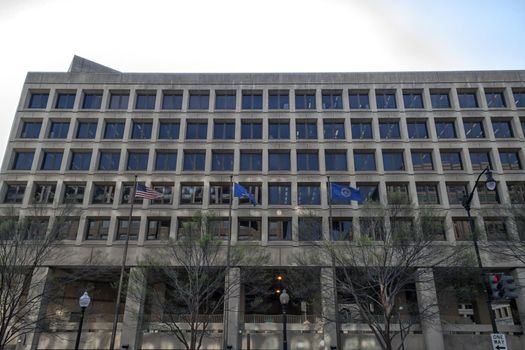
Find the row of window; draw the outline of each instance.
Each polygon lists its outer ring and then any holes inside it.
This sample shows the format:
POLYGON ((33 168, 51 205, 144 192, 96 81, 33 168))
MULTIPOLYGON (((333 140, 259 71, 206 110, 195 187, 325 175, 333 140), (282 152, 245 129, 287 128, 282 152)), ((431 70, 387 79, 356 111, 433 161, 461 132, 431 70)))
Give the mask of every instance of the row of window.
MULTIPOLYGON (((268 110, 290 110, 290 95, 288 90, 268 90, 268 110)), ((343 90, 321 90, 321 102, 323 110, 343 110, 343 90)), ((263 110, 263 90, 242 90, 241 106, 242 110, 263 110)), ((316 90, 295 90, 295 110, 317 110, 316 90)), ((210 90, 190 90, 188 99, 187 110, 209 110, 210 90)), ((215 95, 215 110, 235 110, 237 102, 236 90, 216 90, 215 95)), ((183 91, 164 90, 162 93, 161 110, 181 110, 183 105, 183 91)), ((425 109, 424 94, 422 89, 415 90, 403 90, 402 95, 403 104, 405 109, 425 109)), ((130 90, 109 91, 107 108, 114 110, 127 110, 129 106, 130 90)), ((375 90, 375 102, 378 109, 397 109, 396 90, 387 89, 385 90, 375 90)), ((156 107, 157 91, 153 90, 137 91, 134 108, 138 110, 154 110, 156 107)), ((351 109, 370 109, 370 98, 368 90, 348 90, 348 104, 351 109)), ((503 87, 498 89, 484 89, 487 108, 504 108, 508 106, 503 87)), ((430 89, 430 101, 433 109, 452 108, 449 89, 430 89)), ((476 89, 457 89, 457 95, 460 108, 479 108, 479 95, 476 89)), ((86 91, 82 93, 81 109, 100 109, 102 105, 103 90, 96 91, 86 91)), ((53 109, 71 109, 75 108, 76 91, 61 91, 56 94, 53 109)), ((49 97, 49 91, 31 91, 27 104, 27 108, 38 109, 43 109, 47 108, 49 97)), ((512 89, 512 97, 517 108, 525 107, 525 89, 512 89)))
MULTIPOLYGON (((337 119, 323 119, 323 139, 328 140, 345 140, 345 121, 337 119)), ((318 129, 316 120, 295 120, 296 140, 318 140, 318 129)), ((484 119, 464 118, 462 121, 466 139, 481 139, 487 137, 484 119)), ((268 120, 268 139, 277 140, 290 140, 290 120, 268 120)), ((235 121, 218 120, 213 122, 213 140, 234 140, 236 130, 235 121)), ((354 140, 374 139, 373 125, 372 120, 351 120, 351 135, 354 140)), ((455 119, 435 119, 435 126, 437 139, 457 139, 458 135, 455 119)), ((188 120, 186 124, 185 140, 206 140, 208 133, 208 121, 194 121, 188 120)), ((407 133, 409 139, 430 139, 427 121, 416 119, 406 119, 407 133)), ((491 123, 494 136, 501 139, 508 138, 514 138, 516 134, 513 129, 512 121, 507 118, 492 118, 491 123)), ((241 125, 241 139, 246 140, 263 139, 263 121, 254 121, 242 120, 241 125)), ((180 121, 160 121, 157 139, 162 140, 176 140, 180 138, 180 121)), ((152 139, 153 121, 132 121, 130 139, 141 140, 148 140, 152 139)), ((74 135, 74 139, 95 139, 99 120, 79 120, 74 135)), ((71 121, 62 119, 50 121, 47 133, 47 139, 67 139, 71 121)), ((379 120, 379 133, 381 139, 401 139, 400 122, 395 120, 379 120)), ((102 138, 110 140, 123 140, 126 121, 105 121, 102 138)), ((23 121, 19 134, 19 138, 32 139, 39 138, 42 126, 42 121, 36 120, 23 121)), ((520 124, 525 135, 525 119, 520 124)))
MULTIPOLYGON (((114 200, 124 204, 131 204, 131 196, 133 185, 129 183, 124 183, 120 195, 116 194, 116 183, 94 183, 91 198, 91 204, 113 204, 114 200)), ((439 182, 416 182, 416 197, 420 205, 439 205, 443 203, 439 189, 439 182)), ((321 205, 321 192, 320 183, 297 183, 297 205, 321 205)), ((268 205, 291 205, 292 187, 290 183, 268 183, 268 205)), ((405 182, 386 182, 386 197, 389 204, 407 204, 411 202, 409 184, 405 182)), ((204 183, 182 183, 180 189, 179 204, 203 204, 204 192, 204 183)), ((36 183, 33 187, 30 202, 37 204, 52 204, 57 196, 56 189, 56 183, 36 183)), ((84 204, 86 192, 86 183, 66 183, 60 203, 84 204)), ((209 205, 229 204, 231 199, 231 186, 226 183, 211 183, 209 189, 209 205)), ((450 205, 457 205, 462 203, 464 194, 468 192, 468 184, 464 182, 446 182, 446 193, 450 205)), ((4 203, 18 204, 23 202, 26 189, 26 183, 6 184, 4 203)), ((151 201, 151 205, 171 205, 175 197, 172 183, 154 183, 152 187, 158 192, 163 194, 162 197, 151 201)), ((356 183, 365 202, 380 202, 380 197, 379 183, 356 183)), ((525 182, 506 182, 511 204, 525 204, 525 182)), ((495 191, 489 191, 483 186, 478 186, 477 193, 481 204, 500 204, 500 195, 497 187, 495 191)), ((244 184, 249 192, 253 195, 258 204, 263 204, 262 183, 249 183, 244 184)), ((250 204, 249 200, 245 198, 239 198, 240 204, 250 204)), ((143 198, 135 198, 134 203, 143 204, 143 198)), ((343 204, 345 203, 334 199, 332 204, 343 204)))
MULTIPOLYGON (((355 149, 351 151, 344 150, 324 150, 325 166, 325 171, 348 171, 347 152, 353 152, 353 163, 355 171, 377 171, 376 150, 363 150, 355 149)), ((211 171, 224 172, 230 172, 234 170, 235 150, 211 150, 211 171)), ((384 171, 403 171, 408 170, 403 149, 381 150, 384 171)), ((436 170, 433 150, 417 149, 410 150, 413 171, 431 171, 436 170)), ((268 171, 291 171, 291 150, 269 150, 267 155, 268 165, 268 171)), ((184 150, 183 157, 182 171, 206 171, 206 150, 184 150)), ((263 157, 263 150, 240 150, 239 163, 240 171, 262 171, 263 157)), ((306 171, 319 171, 319 150, 296 150, 296 168, 297 172, 306 171)), ((120 167, 121 149, 99 150, 96 168, 100 171, 118 171, 120 167)), ((177 152, 172 150, 156 150, 153 167, 154 171, 177 171, 177 152)), ((87 171, 91 170, 92 150, 71 150, 67 169, 73 171, 87 171)), ((125 171, 147 171, 150 155, 150 151, 136 150, 128 150, 125 171)), ((502 170, 518 170, 523 169, 520 149, 498 149, 502 170)), ((441 149, 440 154, 442 170, 464 170, 464 164, 460 150, 441 149)), ((61 170, 63 159, 63 150, 43 150, 39 170, 61 170)), ((469 149, 470 161, 473 170, 481 170, 487 167, 493 169, 493 164, 489 150, 477 149, 469 149)), ((11 170, 31 170, 34 157, 34 150, 15 150, 11 170)))
MULTIPOLYGON (((323 228, 322 217, 299 217, 297 227, 293 230, 292 217, 268 217, 267 233, 269 241, 292 241, 292 231, 297 230, 299 241, 317 241, 323 239, 323 228)), ((242 218, 237 218, 237 240, 242 241, 260 241, 262 237, 262 217, 256 217, 242 218)), ((83 240, 107 240, 110 232, 111 222, 109 217, 87 217, 83 240)), ((145 238, 149 240, 167 240, 170 236, 172 217, 146 217, 147 222, 145 238)), ((373 240, 384 240, 386 231, 383 218, 377 217, 359 217, 356 223, 359 227, 358 233, 362 236, 366 236, 373 240)), ((133 217, 130 222, 128 217, 118 217, 116 221, 115 240, 125 240, 129 234, 129 240, 137 240, 140 232, 141 217, 133 217)), ((332 218, 331 227, 331 239, 337 241, 350 241, 354 239, 353 217, 348 217, 332 218)), ((489 240, 510 239, 506 221, 501 218, 483 217, 485 231, 489 240)), ((446 227, 444 218, 423 218, 420 224, 425 225, 428 234, 436 240, 446 240, 446 227)), ((227 239, 229 234, 229 219, 224 217, 218 217, 207 221, 207 231, 219 239, 227 239)), ((66 240, 75 240, 79 229, 80 217, 67 217, 60 221, 59 235, 66 240)), ((455 216, 452 220, 455 239, 459 241, 472 239, 470 226, 467 218, 455 216)), ((409 217, 403 218, 390 218, 391 234, 411 232, 416 224, 414 219, 409 217)), ((201 231, 194 229, 194 222, 192 218, 178 217, 177 222, 177 239, 196 234, 201 231)), ((32 217, 30 226, 31 237, 37 237, 45 234, 49 224, 49 217, 32 217)), ((523 240, 525 236, 524 231, 520 229, 519 238, 523 240)), ((524 224, 521 220, 518 224, 520 228, 524 224)))

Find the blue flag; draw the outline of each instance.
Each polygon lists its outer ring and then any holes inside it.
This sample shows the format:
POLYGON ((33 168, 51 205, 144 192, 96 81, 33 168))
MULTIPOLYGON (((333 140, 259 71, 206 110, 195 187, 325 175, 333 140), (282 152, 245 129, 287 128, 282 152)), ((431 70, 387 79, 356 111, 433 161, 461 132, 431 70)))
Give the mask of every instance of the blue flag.
POLYGON ((236 183, 234 183, 234 197, 243 198, 248 198, 253 205, 255 206, 257 203, 255 197, 242 186, 240 184, 236 183))
POLYGON ((353 201, 362 202, 363 200, 362 196, 359 190, 346 185, 342 185, 334 183, 331 183, 331 197, 332 201, 335 200, 339 200, 349 202, 353 201))

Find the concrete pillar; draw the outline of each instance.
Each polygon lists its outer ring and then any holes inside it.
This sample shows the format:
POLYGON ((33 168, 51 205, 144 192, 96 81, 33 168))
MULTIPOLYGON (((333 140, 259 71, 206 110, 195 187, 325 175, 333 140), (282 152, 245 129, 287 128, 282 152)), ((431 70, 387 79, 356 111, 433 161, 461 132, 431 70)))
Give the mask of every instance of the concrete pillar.
POLYGON ((516 303, 521 323, 524 330, 525 328, 525 268, 517 268, 512 272, 512 276, 513 276, 518 287, 517 292, 519 297, 516 299, 516 303))
POLYGON ((228 329, 227 334, 227 345, 231 345, 233 350, 241 349, 241 343, 242 339, 239 332, 241 324, 240 314, 241 306, 241 297, 240 293, 241 287, 241 279, 240 268, 236 267, 230 269, 228 278, 225 284, 226 290, 226 297, 228 298, 227 320, 228 329))
POLYGON ((445 350, 440 316, 439 311, 438 302, 433 272, 431 268, 422 268, 418 270, 418 279, 416 282, 416 288, 419 311, 422 317, 421 324, 426 350, 445 350))
POLYGON ((129 279, 122 326, 120 347, 127 345, 129 350, 140 349, 140 341, 142 333, 142 322, 147 285, 146 274, 139 268, 135 267, 130 269, 129 279))
POLYGON ((331 346, 337 346, 337 329, 335 319, 336 321, 336 309, 335 302, 336 292, 334 288, 333 273, 332 268, 321 268, 321 277, 322 313, 324 321, 323 327, 324 343, 323 349, 329 350, 331 346))

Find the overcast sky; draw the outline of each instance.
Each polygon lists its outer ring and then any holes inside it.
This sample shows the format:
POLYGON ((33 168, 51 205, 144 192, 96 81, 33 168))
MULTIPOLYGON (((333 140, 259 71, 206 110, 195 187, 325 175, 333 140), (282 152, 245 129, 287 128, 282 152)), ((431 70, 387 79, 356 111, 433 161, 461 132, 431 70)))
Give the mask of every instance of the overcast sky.
POLYGON ((437 70, 525 69, 525 0, 264 0, 190 0, 186 1, 134 0, 0 0, 0 118, 0 155, 3 155, 25 76, 28 71, 66 71, 74 54, 81 56, 124 72, 293 72, 437 70))

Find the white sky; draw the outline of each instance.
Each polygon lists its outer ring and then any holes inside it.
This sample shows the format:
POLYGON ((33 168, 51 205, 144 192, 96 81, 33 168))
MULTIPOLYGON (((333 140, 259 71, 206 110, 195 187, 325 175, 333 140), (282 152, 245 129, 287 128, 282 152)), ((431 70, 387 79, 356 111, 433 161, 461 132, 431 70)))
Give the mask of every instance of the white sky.
POLYGON ((25 76, 28 71, 66 71, 74 54, 124 72, 270 72, 438 70, 525 69, 525 1, 521 0, 345 0, 191 0, 186 1, 136 0, 0 0, 0 127, 0 155, 3 155, 25 76))

